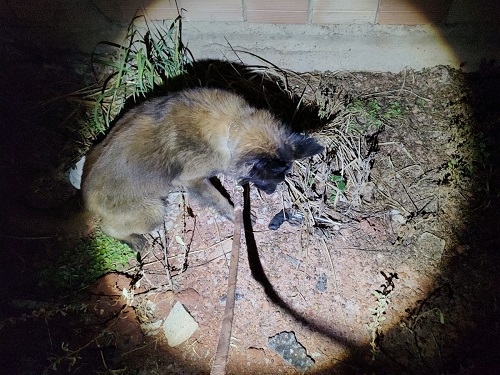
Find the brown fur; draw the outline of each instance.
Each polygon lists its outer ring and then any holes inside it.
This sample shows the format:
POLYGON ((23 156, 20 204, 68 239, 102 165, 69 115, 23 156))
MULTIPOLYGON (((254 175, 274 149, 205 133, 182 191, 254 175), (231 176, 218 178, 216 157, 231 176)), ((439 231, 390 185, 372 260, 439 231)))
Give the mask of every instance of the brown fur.
POLYGON ((139 248, 145 241, 140 235, 152 231, 162 224, 165 213, 165 199, 171 191, 183 189, 195 196, 204 204, 212 206, 228 219, 233 220, 233 207, 207 179, 221 173, 227 174, 242 183, 249 182, 268 193, 274 192, 276 186, 290 170, 293 160, 313 155, 324 150, 314 139, 291 132, 268 111, 253 108, 238 95, 218 89, 199 88, 187 90, 165 97, 152 99, 131 110, 117 122, 104 141, 92 149, 87 157, 82 180, 83 199, 86 209, 100 218, 103 232, 139 248))

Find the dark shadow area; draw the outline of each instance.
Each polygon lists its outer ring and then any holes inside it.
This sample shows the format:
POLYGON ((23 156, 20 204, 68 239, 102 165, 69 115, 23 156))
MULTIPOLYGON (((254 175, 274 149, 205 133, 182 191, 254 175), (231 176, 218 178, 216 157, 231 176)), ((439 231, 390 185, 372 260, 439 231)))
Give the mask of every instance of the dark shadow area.
MULTIPOLYGON (((449 282, 453 291, 457 296, 450 308, 464 309, 464 313, 473 317, 477 325, 457 341, 455 357, 442 366, 457 374, 463 368, 475 369, 473 373, 490 374, 497 373, 500 366, 500 359, 494 353, 500 352, 500 333, 496 327, 500 317, 496 304, 500 296, 500 234, 498 230, 500 226, 500 112, 500 66, 485 64, 479 72, 470 74, 468 78, 472 106, 475 114, 474 130, 485 137, 487 150, 490 158, 487 165, 478 166, 473 180, 480 184, 485 184, 488 188, 479 190, 471 200, 465 217, 463 230, 458 234, 462 243, 471 247, 465 255, 452 258, 442 274, 443 282, 449 282), (467 292, 468 298, 464 297, 467 292)), ((451 316, 458 313, 449 311, 451 316)))
MULTIPOLYGON (((266 66, 248 66, 238 62, 234 62, 218 60, 201 60, 195 62, 188 70, 186 77, 188 87, 209 87, 225 89, 235 92, 241 95, 252 105, 258 108, 268 109, 277 116, 285 123, 291 126, 292 130, 300 132, 321 128, 329 119, 320 119, 319 109, 316 105, 305 103, 302 97, 295 94, 287 88, 293 84, 287 81, 291 76, 283 71, 280 76, 286 78, 284 85, 263 68, 266 66)), ((275 74, 280 74, 278 69, 275 74)))
MULTIPOLYGON (((156 340, 143 336, 132 308, 124 309, 116 292, 111 286, 96 291, 91 288, 59 288, 59 283, 46 273, 51 270, 64 249, 66 253, 74 249, 81 234, 85 236, 89 230, 84 223, 70 223, 61 215, 67 202, 78 193, 69 183, 62 168, 80 156, 84 145, 78 143, 78 136, 72 132, 70 122, 84 111, 68 94, 85 87, 93 82, 89 55, 73 51, 39 47, 28 40, 3 38, 0 50, 0 77, 3 84, 0 96, 0 231, 0 365, 4 374, 49 374, 68 373, 85 375, 127 368, 126 362, 138 363, 146 359, 159 365, 173 363, 179 368, 191 367, 167 346, 161 347, 156 340), (111 328, 121 333, 125 346, 118 346, 111 328), (103 315, 94 309, 104 300, 108 301, 103 315)), ((193 369, 193 372, 203 373, 206 369, 193 369)))

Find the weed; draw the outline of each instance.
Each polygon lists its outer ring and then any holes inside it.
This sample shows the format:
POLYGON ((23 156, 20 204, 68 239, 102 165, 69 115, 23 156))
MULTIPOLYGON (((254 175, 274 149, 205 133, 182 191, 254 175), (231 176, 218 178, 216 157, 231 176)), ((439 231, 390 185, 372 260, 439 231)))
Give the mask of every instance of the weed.
POLYGON ((402 116, 402 111, 401 104, 396 101, 392 101, 389 106, 383 115, 383 118, 389 120, 398 118, 402 116))
POLYGON ((432 356, 435 349, 428 344, 433 341, 437 345, 436 337, 437 333, 436 327, 436 323, 444 329, 445 321, 445 316, 441 309, 433 306, 438 302, 442 303, 442 299, 452 300, 453 296, 453 292, 449 284, 445 284, 434 289, 424 300, 418 301, 418 306, 413 309, 409 308, 405 309, 407 316, 400 325, 411 333, 413 337, 415 346, 421 361, 428 366, 426 363, 426 358, 429 354, 432 356), (432 338, 423 336, 426 331, 432 338), (421 329, 425 326, 433 328, 421 329))
POLYGON ((345 192, 346 188, 346 182, 343 176, 339 174, 332 174, 334 175, 330 176, 329 181, 333 184, 333 188, 330 195, 329 200, 335 204, 337 203, 341 195, 345 192))
POLYGON ((377 130, 381 128, 383 124, 379 116, 380 106, 377 101, 373 99, 367 102, 360 99, 356 99, 348 106, 348 110, 354 115, 355 120, 349 125, 351 125, 348 130, 350 130, 356 133, 364 134, 368 132, 371 127, 377 130))
MULTIPOLYGON (((48 359, 51 363, 44 373, 46 374, 54 372, 57 373, 75 373, 75 366, 82 358, 84 351, 90 347, 95 346, 99 347, 99 339, 104 337, 110 334, 110 329, 115 323, 117 320, 116 318, 109 326, 98 333, 89 341, 75 349, 71 349, 69 343, 64 341, 61 344, 62 354, 58 356, 54 355, 50 356, 48 359)), ((121 374, 126 373, 126 368, 114 370, 109 368, 101 352, 101 358, 106 372, 101 372, 95 371, 96 374, 121 374)), ((76 372, 78 372, 78 365, 76 368, 76 372)))
POLYGON ((443 165, 444 176, 440 182, 445 183, 458 184, 472 178, 477 178, 478 173, 484 170, 484 166, 487 165, 490 157, 490 149, 487 139, 483 133, 476 131, 473 121, 461 115, 457 115, 452 118, 450 126, 452 151, 452 156, 450 160, 443 165))
POLYGON ((353 116, 353 120, 349 125, 348 130, 351 132, 363 135, 373 134, 381 130, 385 122, 387 121, 401 116, 402 112, 401 105, 395 101, 390 103, 389 108, 384 108, 377 100, 372 98, 371 100, 354 99, 348 107, 347 109, 353 116))
POLYGON ((102 77, 96 77, 98 81, 98 86, 92 89, 83 91, 80 95, 83 101, 90 104, 88 117, 79 124, 79 131, 81 136, 86 142, 93 140, 107 129, 114 118, 120 113, 128 99, 136 100, 145 96, 159 87, 165 87, 172 79, 185 73, 187 67, 192 61, 190 52, 183 44, 181 38, 182 23, 180 16, 169 25, 166 21, 148 23, 142 15, 134 18, 128 28, 125 41, 122 45, 111 42, 101 42, 100 46, 105 46, 111 51, 104 55, 94 54, 92 64, 94 72, 103 72, 102 77), (147 22, 145 29, 137 28, 136 23, 140 18, 147 22))
POLYGON ((445 175, 443 179, 443 181, 450 182, 454 183, 459 181, 460 177, 463 173, 465 165, 461 159, 457 157, 455 157, 448 161, 446 165, 446 170, 445 175))
POLYGON ((399 118, 403 115, 403 109, 401 105, 398 101, 391 101, 388 106, 383 106, 375 99, 366 100, 358 99, 354 99, 348 107, 349 112, 354 115, 354 120, 350 125, 350 130, 362 134, 368 134, 380 131, 384 124, 387 121, 399 118))
POLYGON ((63 362, 67 367, 65 368, 69 373, 76 364, 77 360, 81 359, 77 351, 70 351, 68 343, 63 341, 61 344, 61 349, 66 354, 58 358, 49 358, 52 362, 50 366, 51 370, 55 371, 59 370, 63 362))
POLYGON ((395 288, 394 279, 398 279, 397 273, 389 273, 389 275, 382 271, 380 272, 385 279, 385 283, 381 285, 381 290, 376 290, 372 293, 377 299, 377 304, 375 308, 369 308, 371 315, 371 321, 367 326, 371 336, 371 340, 370 342, 372 354, 372 359, 374 360, 376 355, 379 351, 381 342, 383 338, 383 335, 380 330, 381 323, 386 320, 385 314, 391 301, 390 297, 395 288))
POLYGON ((367 112, 372 119, 376 119, 379 115, 380 109, 381 107, 379 103, 374 99, 372 99, 366 104, 366 108, 367 112))
POLYGON ((417 98, 415 102, 415 103, 418 107, 422 109, 423 108, 427 105, 427 103, 424 99, 420 98, 417 98))

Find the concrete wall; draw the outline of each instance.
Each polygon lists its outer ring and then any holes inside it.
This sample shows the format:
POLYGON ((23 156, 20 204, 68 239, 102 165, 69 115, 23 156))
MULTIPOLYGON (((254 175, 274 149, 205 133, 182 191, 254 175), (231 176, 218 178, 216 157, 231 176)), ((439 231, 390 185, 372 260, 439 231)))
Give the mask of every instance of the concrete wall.
POLYGON ((498 24, 500 17, 499 0, 220 0, 156 0, 40 0, 34 1, 0 0, 0 21, 3 32, 0 39, 23 40, 43 46, 70 48, 90 52, 99 41, 122 42, 128 23, 138 11, 146 14, 149 19, 173 19, 180 13, 184 19, 184 38, 196 58, 233 58, 230 46, 255 53, 283 67, 300 71, 345 69, 352 70, 400 70, 407 66, 417 68, 445 64, 472 70, 477 68, 482 59, 500 58, 500 34, 498 24))
MULTIPOLYGON (((408 25, 425 24, 431 22, 458 23, 483 22, 496 22, 500 17, 497 0, 270 0, 97 0, 41 0, 33 1, 1 0, 0 11, 4 20, 27 20, 37 22, 53 20, 55 15, 63 19, 69 12, 84 19, 93 12, 101 13, 110 21, 119 21, 128 22, 139 8, 145 8, 152 19, 172 18, 180 14, 188 21, 209 21, 284 24, 357 24, 362 23, 398 25, 408 25)), ((78 18, 72 21, 79 22, 78 18)))

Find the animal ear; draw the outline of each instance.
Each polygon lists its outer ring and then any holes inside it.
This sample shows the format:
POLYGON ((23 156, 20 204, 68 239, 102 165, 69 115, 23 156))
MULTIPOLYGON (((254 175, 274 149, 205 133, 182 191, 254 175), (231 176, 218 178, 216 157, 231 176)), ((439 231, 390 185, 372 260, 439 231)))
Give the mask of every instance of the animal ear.
POLYGON ((292 149, 293 157, 295 159, 299 159, 309 157, 324 151, 324 147, 319 144, 314 138, 308 137, 304 134, 296 133, 292 133, 289 138, 289 143, 292 149))

